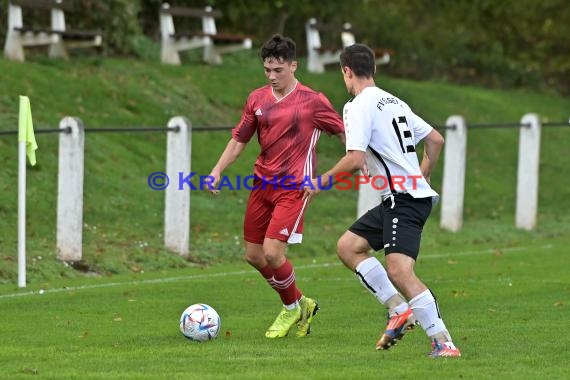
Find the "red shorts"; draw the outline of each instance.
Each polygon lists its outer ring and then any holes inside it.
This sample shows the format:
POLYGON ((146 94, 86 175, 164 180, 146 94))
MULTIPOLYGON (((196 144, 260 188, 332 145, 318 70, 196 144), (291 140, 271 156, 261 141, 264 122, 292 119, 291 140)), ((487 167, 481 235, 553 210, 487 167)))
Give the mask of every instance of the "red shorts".
POLYGON ((303 192, 297 190, 285 189, 281 187, 275 188, 273 185, 265 183, 263 188, 261 179, 256 178, 253 183, 254 189, 250 194, 247 205, 244 222, 244 240, 251 243, 258 244, 263 244, 264 238, 270 238, 275 239, 292 244, 301 243, 304 217, 304 212, 306 207, 307 201, 303 199, 303 192))

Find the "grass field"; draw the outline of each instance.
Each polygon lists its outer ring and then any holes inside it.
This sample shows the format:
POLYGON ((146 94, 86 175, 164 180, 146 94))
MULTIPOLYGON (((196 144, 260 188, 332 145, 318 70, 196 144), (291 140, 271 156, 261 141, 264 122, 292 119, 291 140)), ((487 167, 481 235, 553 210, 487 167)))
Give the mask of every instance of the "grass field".
POLYGON ((448 247, 443 251, 424 252, 419 260, 417 271, 437 295, 444 318, 462 352, 459 359, 431 359, 424 356, 430 349, 425 333, 418 328, 407 334, 401 343, 388 352, 374 351, 374 344, 385 320, 385 311, 360 284, 357 279, 332 256, 295 260, 298 283, 305 293, 318 299, 322 310, 315 317, 312 334, 302 340, 293 336, 280 340, 268 340, 262 335, 280 307, 277 296, 248 265, 218 265, 204 269, 199 268, 60 282, 54 282, 40 295, 37 285, 24 292, 14 292, 6 286, 0 287, 0 307, 2 314, 0 355, 3 379, 201 379, 234 378, 255 379, 300 378, 323 379, 377 378, 410 379, 436 377, 470 379, 563 379, 568 377, 568 348, 570 337, 567 327, 570 284, 567 274, 567 237, 548 242, 504 248, 495 246, 474 250, 448 247), (194 302, 204 302, 214 306, 222 317, 221 335, 212 342, 196 343, 187 340, 178 332, 178 318, 184 308, 194 302))
MULTIPOLYGON (((27 170, 27 289, 17 289, 17 144, 14 136, 0 136, 0 311, 0 379, 76 379, 343 378, 395 378, 439 377, 469 379, 568 379, 568 312, 569 298, 568 257, 570 214, 570 155, 563 153, 563 142, 568 140, 568 128, 546 128, 542 131, 538 225, 534 232, 514 229, 514 219, 518 132, 514 129, 470 130, 468 138, 464 228, 456 234, 438 228, 439 208, 435 208, 425 228, 417 271, 437 295, 445 320, 464 356, 457 360, 430 360, 424 356, 431 349, 422 330, 413 331, 390 352, 375 352, 373 346, 384 323, 384 311, 335 257, 335 241, 356 216, 356 191, 323 192, 307 210, 303 245, 290 248, 300 287, 319 300, 322 309, 315 320, 313 333, 305 339, 268 340, 262 335, 280 308, 278 297, 242 259, 241 227, 247 191, 224 191, 217 199, 199 191, 192 194, 190 258, 183 258, 162 247, 164 194, 148 189, 148 174, 164 169, 166 134, 86 134, 83 250, 82 271, 56 260, 55 227, 58 140, 54 134, 38 135, 38 165, 27 170), (185 340, 178 331, 178 318, 184 307, 197 302, 211 303, 222 316, 222 334, 217 340, 200 345, 185 340)), ((24 65, 0 59, 0 132, 16 129, 18 94, 30 96, 35 128, 55 128, 63 115, 79 116, 88 128, 161 126, 172 116, 186 115, 195 126, 230 126, 237 122, 247 92, 265 82, 255 51, 230 55, 219 68, 187 62, 178 68, 144 61, 77 57, 68 62, 33 57, 24 65)), ((570 98, 523 91, 504 91, 429 82, 416 82, 378 76, 378 84, 407 101, 424 119, 441 126, 451 114, 462 114, 469 123, 516 122, 527 112, 537 112, 544 121, 568 121, 570 98)), ((206 131, 192 135, 192 171, 207 175, 229 138, 229 131, 206 131)), ((339 112, 348 97, 338 70, 320 75, 305 73, 303 61, 297 74, 301 82, 325 92, 339 112)), ((322 137, 318 147, 320 173, 342 156, 344 148, 334 139, 322 137)), ((257 152, 253 143, 226 173, 229 177, 249 174, 257 152)), ((442 157, 431 179, 436 190, 441 190, 442 157)))

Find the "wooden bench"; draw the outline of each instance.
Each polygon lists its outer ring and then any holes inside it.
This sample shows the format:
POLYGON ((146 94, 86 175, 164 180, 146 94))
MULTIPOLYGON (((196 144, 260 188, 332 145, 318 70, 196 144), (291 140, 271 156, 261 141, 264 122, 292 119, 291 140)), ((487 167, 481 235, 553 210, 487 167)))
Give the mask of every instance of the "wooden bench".
POLYGON ((231 34, 222 34, 217 32, 215 19, 222 17, 221 11, 212 9, 209 5, 204 8, 171 7, 168 3, 164 3, 160 10, 161 46, 161 61, 167 64, 180 65, 181 62, 179 52, 192 49, 203 48, 203 61, 212 64, 222 64, 222 54, 250 48, 252 47, 252 41, 250 37, 231 34), (201 19, 202 27, 200 31, 176 31, 174 25, 174 17, 188 17, 201 19))
POLYGON ((8 27, 4 49, 5 58, 18 61, 25 61, 25 47, 34 46, 49 46, 49 57, 68 58, 67 50, 73 48, 102 46, 102 34, 96 31, 74 30, 66 29, 65 13, 74 10, 69 2, 65 3, 61 0, 11 0, 8 9, 8 27), (51 27, 33 27, 23 24, 23 12, 22 8, 31 9, 47 10, 51 11, 51 27))
MULTIPOLYGON (((339 57, 342 49, 356 43, 353 27, 350 23, 345 23, 340 27, 319 23, 315 18, 311 18, 306 22, 305 27, 307 42, 307 46, 308 58, 307 63, 309 72, 318 73, 324 73, 326 64, 339 63, 339 57), (320 31, 335 34, 340 34, 340 45, 336 44, 332 46, 322 46, 320 31)), ((375 53, 377 65, 388 64, 393 53, 392 49, 373 49, 375 53)))

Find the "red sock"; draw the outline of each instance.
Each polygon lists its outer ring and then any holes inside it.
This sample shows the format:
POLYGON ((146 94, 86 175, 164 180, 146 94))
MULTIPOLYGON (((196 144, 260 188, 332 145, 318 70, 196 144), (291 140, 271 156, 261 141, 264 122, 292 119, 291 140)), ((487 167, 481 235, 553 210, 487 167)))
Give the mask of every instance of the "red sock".
POLYGON ((295 274, 291 262, 287 260, 279 267, 273 269, 273 271, 275 286, 274 288, 278 291, 282 301, 284 305, 290 305, 296 302, 300 297, 301 293, 296 287, 295 278, 295 274))
POLYGON ((276 287, 276 283, 274 279, 274 272, 272 268, 268 265, 267 265, 261 269, 257 269, 266 280, 269 285, 277 292, 279 293, 279 291, 276 287))

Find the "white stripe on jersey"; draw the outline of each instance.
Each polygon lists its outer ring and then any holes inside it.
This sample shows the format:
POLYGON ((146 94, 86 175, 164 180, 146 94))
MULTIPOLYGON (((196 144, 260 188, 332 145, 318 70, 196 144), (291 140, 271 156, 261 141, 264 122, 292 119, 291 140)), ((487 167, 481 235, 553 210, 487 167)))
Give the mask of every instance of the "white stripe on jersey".
POLYGON ((292 230, 292 232, 288 241, 289 244, 294 244, 301 243, 302 239, 302 233, 297 233, 296 231, 299 224, 304 213, 308 200, 309 199, 305 199, 303 203, 302 209, 300 211, 292 230))
POLYGON ((307 178, 312 178, 313 168, 312 159, 315 146, 320 138, 321 131, 318 129, 314 129, 311 137, 311 141, 309 145, 306 160, 304 166, 304 178, 301 180, 303 181, 307 178))
MULTIPOLYGON (((310 143, 309 145, 303 172, 304 177, 301 182, 304 183, 305 179, 312 177, 313 169, 312 159, 313 155, 314 149, 319 139, 322 131, 318 129, 314 129, 312 134, 310 143)), ((305 199, 301 210, 297 218, 288 241, 289 244, 294 244, 301 243, 302 239, 302 233, 297 233, 296 231, 304 212, 305 208, 307 204, 307 199, 305 199)))

